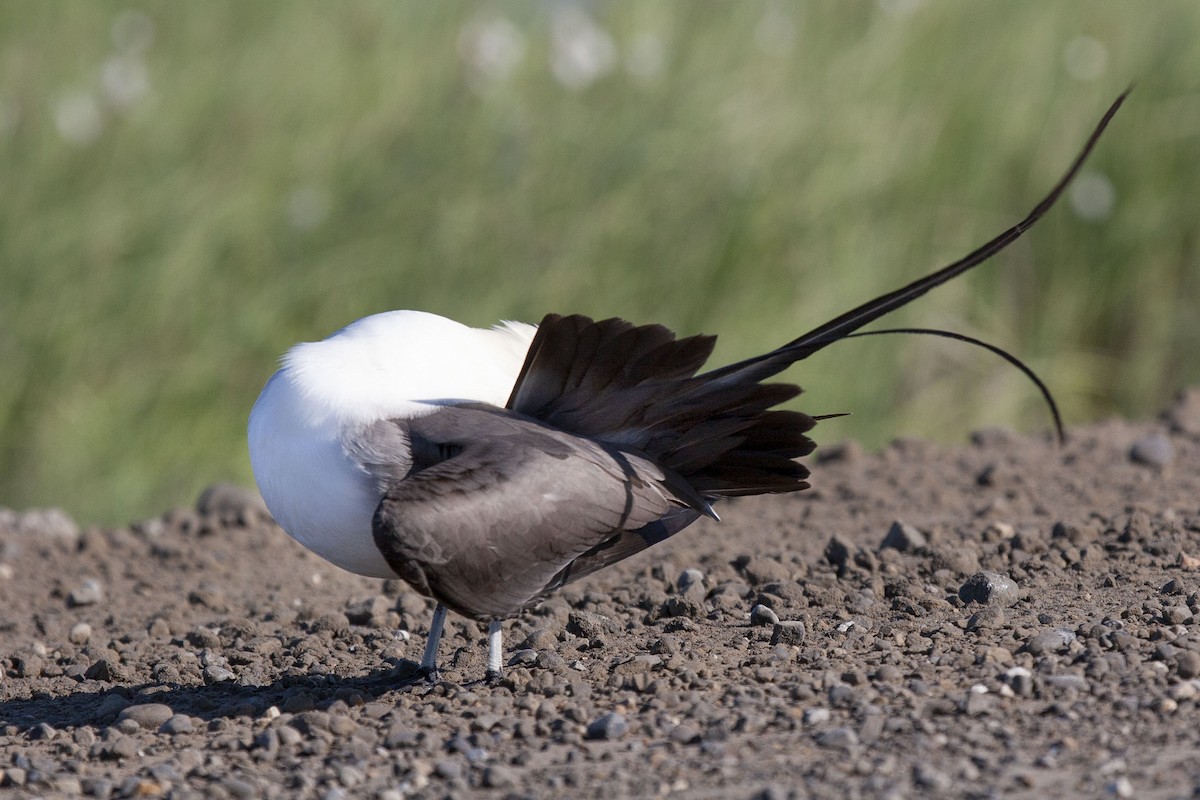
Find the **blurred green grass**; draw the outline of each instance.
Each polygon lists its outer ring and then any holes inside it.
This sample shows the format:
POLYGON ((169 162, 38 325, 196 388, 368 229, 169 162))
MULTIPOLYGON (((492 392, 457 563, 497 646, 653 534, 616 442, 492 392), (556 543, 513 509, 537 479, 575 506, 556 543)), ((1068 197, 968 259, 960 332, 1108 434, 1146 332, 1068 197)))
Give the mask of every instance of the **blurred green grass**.
MULTIPOLYGON (((1200 158, 1200 6, 1190 2, 1016 2, 966 5, 890 0, 868 3, 240 3, 25 3, 0 9, 0 506, 60 505, 85 521, 124 522, 188 501, 213 480, 251 481, 244 441, 245 416, 278 357, 292 342, 320 338, 356 317, 390 308, 424 308, 476 325, 558 311, 664 322, 682 333, 720 333, 719 362, 763 351, 872 296, 961 255, 1024 215, 1065 167, 1105 107, 1131 81, 1138 87, 1093 156, 1084 188, 993 263, 923 299, 888 322, 949 327, 1008 347, 1044 375, 1072 424, 1109 414, 1150 415, 1200 376, 1196 197, 1200 158)), ((806 388, 804 409, 855 415, 821 425, 819 439, 881 443, 900 433, 959 440, 974 428, 1001 424, 1034 431, 1049 426, 1037 394, 1018 373, 984 352, 942 341, 892 336, 841 343, 787 373, 806 388)))

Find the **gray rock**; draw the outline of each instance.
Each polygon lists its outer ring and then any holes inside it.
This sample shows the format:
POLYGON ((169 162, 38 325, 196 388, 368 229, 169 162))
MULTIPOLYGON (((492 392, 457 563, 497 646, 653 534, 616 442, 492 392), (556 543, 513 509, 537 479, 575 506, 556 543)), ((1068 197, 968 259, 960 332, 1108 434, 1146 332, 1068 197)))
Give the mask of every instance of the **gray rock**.
POLYGON ((91 626, 85 622, 81 622, 74 625, 71 629, 68 635, 69 641, 76 644, 85 644, 90 639, 92 632, 91 626))
POLYGON ((236 519, 244 522, 248 512, 259 514, 264 518, 269 518, 269 513, 264 502, 257 492, 231 483, 219 483, 206 488, 197 499, 196 509, 200 514, 216 516, 225 519, 236 519))
POLYGON ((807 632, 803 621, 780 621, 775 624, 770 642, 773 646, 778 644, 795 645, 801 644, 805 638, 807 632))
POLYGON ((819 725, 828 722, 831 718, 831 712, 828 708, 822 707, 815 707, 804 710, 802 720, 805 725, 819 725))
POLYGON ((349 623, 353 625, 365 625, 378 624, 386 617, 391 605, 386 597, 379 595, 353 602, 346 607, 344 613, 349 623))
POLYGON ((128 706, 119 713, 117 721, 133 720, 142 728, 149 730, 157 729, 174 715, 174 711, 167 705, 159 703, 147 703, 128 706))
POLYGON ((1129 451, 1129 457, 1131 461, 1153 467, 1164 467, 1172 463, 1175 457, 1175 451, 1173 445, 1167 437, 1160 434, 1151 434, 1140 438, 1134 442, 1129 451))
POLYGON ((1200 677, 1200 653, 1189 650, 1179 651, 1175 659, 1177 673, 1181 678, 1190 679, 1200 677))
POLYGON ((897 519, 892 523, 880 546, 880 550, 890 548, 902 552, 908 552, 926 546, 926 537, 918 529, 897 519))
POLYGON ((1022 646, 1021 650, 1036 656, 1045 654, 1061 652, 1076 639, 1075 631, 1065 628, 1060 628, 1040 633, 1032 637, 1022 646))
POLYGON ((490 765, 484 771, 482 777, 482 783, 485 788, 508 788, 517 785, 517 774, 510 768, 500 765, 490 765))
POLYGON ((816 735, 816 741, 819 746, 836 749, 849 749, 858 744, 858 737, 853 729, 846 727, 838 727, 822 731, 816 735))
POLYGON ((753 606, 750 611, 750 623, 757 626, 774 625, 779 622, 779 617, 771 608, 760 603, 753 606))
POLYGON ((975 602, 984 605, 991 605, 1006 607, 1014 605, 1020 598, 1019 589, 1015 582, 1005 575, 993 572, 979 572, 967 579, 959 589, 958 596, 965 603, 975 602))
POLYGON ((182 714, 174 714, 160 726, 159 731, 166 734, 174 735, 190 733, 194 731, 194 726, 189 716, 182 714))
POLYGON ((235 680, 236 675, 225 666, 215 664, 204 668, 203 675, 206 684, 211 684, 235 680))
POLYGON ((1005 622, 1006 618, 1002 608, 996 605, 988 606, 972 615, 967 622, 967 631, 979 631, 997 628, 1001 627, 1005 622))
POLYGON ((68 597, 68 605, 74 607, 92 605, 101 602, 104 596, 102 584, 97 579, 86 579, 81 586, 72 591, 68 597))
POLYGON ((703 588, 705 577, 704 573, 698 569, 690 568, 682 571, 676 582, 677 589, 679 593, 686 593, 694 587, 703 588))
POLYGON ((608 634, 620 633, 622 629, 621 625, 610 618, 596 613, 584 611, 572 611, 568 617, 567 630, 574 635, 590 639, 599 637, 608 634))
POLYGON ((588 724, 586 731, 586 738, 596 740, 615 740, 624 735, 628 729, 628 724, 621 714, 613 712, 609 712, 588 724))

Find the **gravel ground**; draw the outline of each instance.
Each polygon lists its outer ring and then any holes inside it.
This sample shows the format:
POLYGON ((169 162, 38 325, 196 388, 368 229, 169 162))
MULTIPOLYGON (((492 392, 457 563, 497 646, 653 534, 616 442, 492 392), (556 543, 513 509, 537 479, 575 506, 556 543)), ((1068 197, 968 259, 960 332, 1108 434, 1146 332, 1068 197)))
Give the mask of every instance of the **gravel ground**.
POLYGON ((581 797, 783 798, 788 797, 1194 797, 1200 787, 1200 390, 1194 390, 1157 420, 1140 424, 1117 420, 1071 430, 1067 446, 997 430, 979 432, 960 448, 902 439, 876 455, 849 444, 822 447, 814 463, 814 490, 796 496, 748 499, 723 506, 724 523, 701 522, 669 543, 578 584, 505 627, 507 671, 499 685, 486 685, 484 629, 452 616, 442 648, 443 683, 410 683, 433 605, 402 585, 350 576, 308 554, 274 526, 254 494, 217 486, 191 508, 119 529, 80 528, 60 511, 0 512, 0 795, 57 797, 581 797))

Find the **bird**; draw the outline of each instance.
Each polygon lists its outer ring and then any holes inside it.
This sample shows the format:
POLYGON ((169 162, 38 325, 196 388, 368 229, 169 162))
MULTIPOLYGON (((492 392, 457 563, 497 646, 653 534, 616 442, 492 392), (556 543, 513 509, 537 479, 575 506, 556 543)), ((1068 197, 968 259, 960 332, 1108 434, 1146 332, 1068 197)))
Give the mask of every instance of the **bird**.
POLYGON ((502 622, 534 606, 565 585, 623 560, 682 531, 702 517, 719 520, 714 505, 726 498, 808 489, 809 469, 799 460, 813 452, 812 429, 825 417, 777 407, 802 393, 798 385, 770 380, 788 367, 843 338, 889 332, 931 333, 963 339, 1000 353, 1034 379, 1050 406, 1061 437, 1061 417, 1045 385, 1019 361, 993 346, 951 332, 914 328, 859 332, 860 328, 982 263, 1020 237, 1054 204, 1081 167, 1129 91, 1112 103, 1067 171, 1024 219, 959 260, 846 312, 769 352, 703 372, 717 337, 698 334, 681 338, 662 325, 547 313, 537 326, 509 321, 484 330, 423 311, 397 310, 365 316, 320 341, 299 343, 286 352, 252 408, 247 431, 251 467, 262 497, 277 523, 300 544, 342 569, 369 577, 403 580, 436 605, 417 675, 436 681, 438 645, 448 610, 488 625, 486 680, 502 676, 502 622))

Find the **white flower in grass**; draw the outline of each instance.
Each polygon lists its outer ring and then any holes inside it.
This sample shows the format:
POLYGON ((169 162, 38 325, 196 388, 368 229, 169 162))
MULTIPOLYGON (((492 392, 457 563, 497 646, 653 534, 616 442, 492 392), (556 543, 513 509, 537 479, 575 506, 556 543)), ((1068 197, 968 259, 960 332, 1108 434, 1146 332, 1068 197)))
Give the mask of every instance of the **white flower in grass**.
POLYGON ((1068 191, 1068 201, 1075 214, 1084 220, 1097 221, 1109 217, 1115 205, 1116 197, 1115 188, 1107 176, 1100 172, 1088 170, 1079 174, 1068 191))
POLYGON ((1100 41, 1090 36, 1082 35, 1073 38, 1065 45, 1062 56, 1065 69, 1070 76, 1078 80, 1087 81, 1099 78, 1106 72, 1108 63, 1108 48, 1100 41))
POLYGON ((53 102, 52 110, 55 126, 60 136, 68 142, 79 145, 87 145, 96 140, 104 129, 104 119, 100 105, 97 99, 92 93, 84 91, 74 91, 62 95, 53 102))
POLYGON ((150 89, 150 81, 147 67, 139 58, 125 55, 114 55, 105 60, 101 67, 100 84, 105 96, 110 104, 115 108, 123 110, 129 109, 145 98, 150 89))
POLYGON ((550 64, 553 75, 565 87, 577 91, 585 88, 612 71, 616 65, 616 46, 610 34, 582 9, 573 5, 565 5, 556 8, 553 19, 550 64))
POLYGON ((474 76, 493 82, 502 82, 508 79, 524 57, 525 49, 525 37, 511 21, 502 17, 481 17, 473 20, 463 27, 459 36, 458 45, 460 56, 470 68, 474 76))

